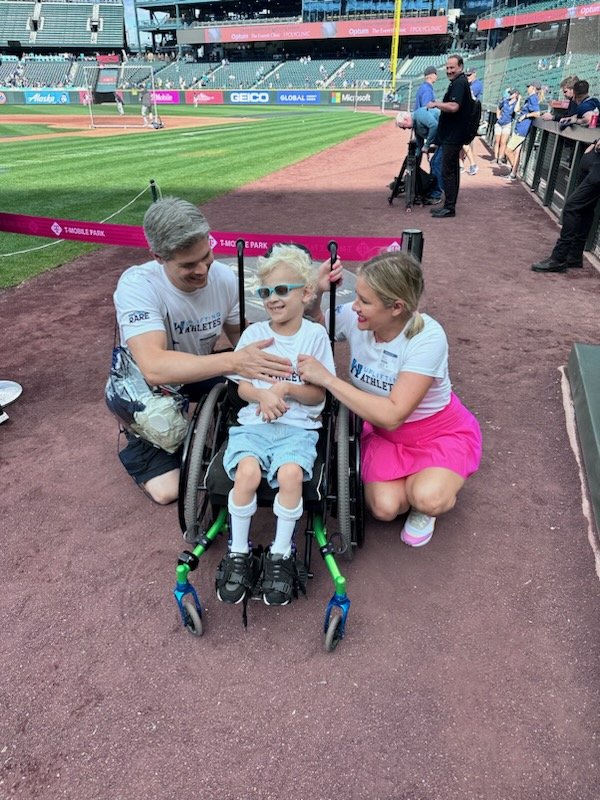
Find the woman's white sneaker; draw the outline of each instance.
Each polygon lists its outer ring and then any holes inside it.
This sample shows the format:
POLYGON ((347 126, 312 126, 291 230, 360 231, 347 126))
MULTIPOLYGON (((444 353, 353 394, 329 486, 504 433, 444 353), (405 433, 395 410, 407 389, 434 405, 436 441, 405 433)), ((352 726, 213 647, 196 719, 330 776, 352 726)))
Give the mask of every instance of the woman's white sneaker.
POLYGON ((427 544, 431 540, 435 526, 436 518, 414 510, 411 510, 404 524, 400 537, 403 542, 412 547, 419 547, 427 544))

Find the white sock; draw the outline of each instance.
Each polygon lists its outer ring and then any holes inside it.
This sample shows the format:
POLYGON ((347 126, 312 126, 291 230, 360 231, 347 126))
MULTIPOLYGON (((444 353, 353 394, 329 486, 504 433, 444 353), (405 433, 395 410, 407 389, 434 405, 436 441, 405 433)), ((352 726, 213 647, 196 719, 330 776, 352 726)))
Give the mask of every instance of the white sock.
POLYGON ((275 497, 273 505, 273 511, 277 519, 276 535, 271 547, 272 554, 279 554, 287 559, 291 554, 293 536, 296 522, 303 515, 303 501, 301 497, 298 506, 292 509, 284 507, 279 503, 279 492, 275 497))
POLYGON ((230 517, 230 551, 236 553, 249 553, 249 535, 251 520, 257 509, 257 505, 256 494, 248 505, 242 506, 235 505, 232 498, 234 490, 231 490, 228 496, 228 510, 230 517))

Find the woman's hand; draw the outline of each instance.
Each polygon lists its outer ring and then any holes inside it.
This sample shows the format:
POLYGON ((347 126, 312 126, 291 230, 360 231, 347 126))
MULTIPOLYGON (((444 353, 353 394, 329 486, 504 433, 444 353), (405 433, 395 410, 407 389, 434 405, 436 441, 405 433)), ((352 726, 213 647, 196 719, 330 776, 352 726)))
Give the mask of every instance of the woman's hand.
POLYGON ((341 282, 343 268, 342 263, 338 257, 332 266, 330 258, 322 263, 318 270, 317 277, 317 289, 321 294, 329 291, 330 285, 333 282, 341 282))
POLYGON ((306 355, 299 355, 297 363, 298 373, 304 382, 327 388, 328 383, 336 377, 320 362, 312 356, 306 355))

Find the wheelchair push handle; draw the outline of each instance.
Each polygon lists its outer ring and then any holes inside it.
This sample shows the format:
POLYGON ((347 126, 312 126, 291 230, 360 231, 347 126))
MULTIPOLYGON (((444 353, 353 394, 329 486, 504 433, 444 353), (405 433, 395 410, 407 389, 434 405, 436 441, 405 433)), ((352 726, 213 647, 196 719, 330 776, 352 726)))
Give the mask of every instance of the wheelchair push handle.
POLYGON ((240 334, 245 330, 245 296, 244 273, 244 260, 245 240, 240 238, 236 240, 237 261, 238 279, 239 308, 240 310, 240 334))
MULTIPOLYGON (((336 282, 330 282, 330 288, 329 311, 329 335, 332 351, 334 350, 335 336, 335 311, 336 305, 335 301, 336 293, 336 282)), ((330 256, 330 263, 332 268, 338 256, 338 245, 336 241, 333 240, 328 243, 328 249, 330 256)))

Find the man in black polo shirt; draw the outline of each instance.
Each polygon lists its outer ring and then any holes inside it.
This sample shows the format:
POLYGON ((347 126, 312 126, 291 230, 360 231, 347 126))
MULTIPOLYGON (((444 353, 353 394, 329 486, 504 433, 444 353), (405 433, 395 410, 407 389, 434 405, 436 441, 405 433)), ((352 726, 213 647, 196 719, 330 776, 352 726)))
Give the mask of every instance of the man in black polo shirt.
POLYGON ((437 139, 442 148, 442 173, 445 195, 444 207, 430 212, 434 218, 455 217, 455 207, 459 189, 460 161, 460 153, 465 141, 465 135, 471 99, 470 87, 464 72, 464 65, 462 57, 458 55, 452 55, 447 58, 446 71, 450 84, 442 101, 433 101, 428 103, 428 108, 438 108, 441 112, 437 139))

